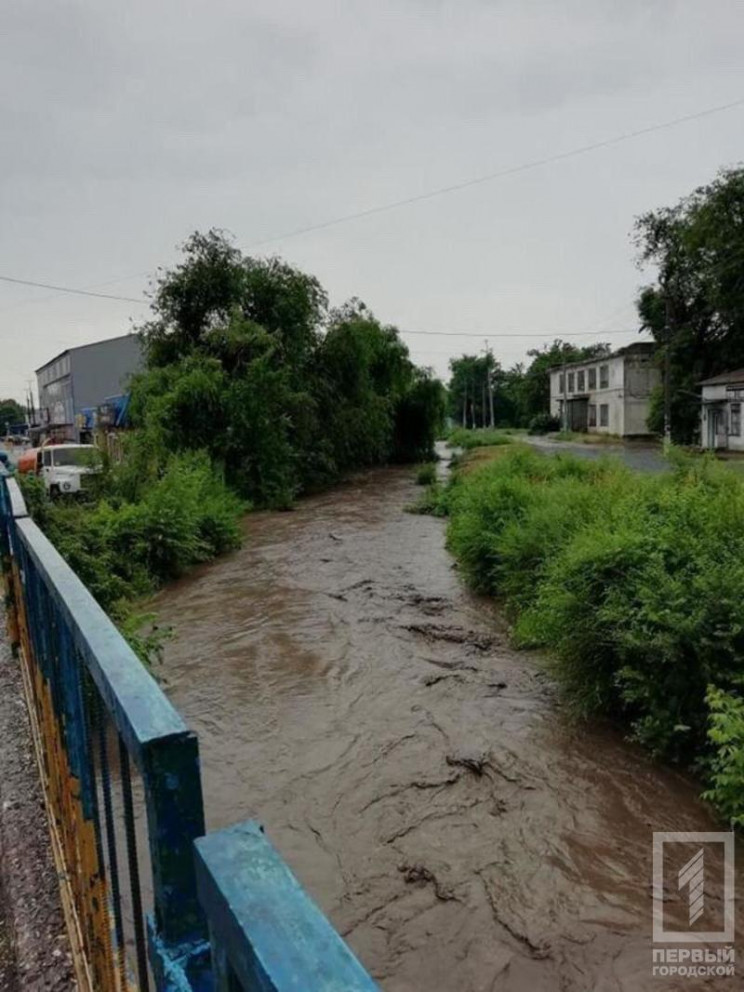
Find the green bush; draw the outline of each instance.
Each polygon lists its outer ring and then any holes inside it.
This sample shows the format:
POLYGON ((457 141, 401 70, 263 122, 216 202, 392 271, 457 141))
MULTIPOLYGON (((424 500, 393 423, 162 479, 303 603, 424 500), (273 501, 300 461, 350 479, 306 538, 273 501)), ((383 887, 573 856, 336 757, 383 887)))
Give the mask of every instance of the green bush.
POLYGON ((414 514, 437 516, 445 516, 447 512, 446 507, 446 490, 442 488, 440 484, 436 481, 428 486, 421 496, 413 503, 406 506, 406 512, 414 514))
POLYGON ((459 447, 467 450, 478 447, 504 445, 512 443, 511 437, 499 430, 483 428, 476 429, 456 428, 450 432, 447 440, 450 447, 459 447))
POLYGON ((427 463, 418 467, 416 474, 416 482, 420 485, 432 485, 436 480, 436 463, 427 463))
MULTIPOLYGON (((587 461, 564 455, 552 458, 517 449, 451 484, 445 501, 451 516, 447 538, 467 580, 479 590, 501 598, 514 617, 517 643, 550 648, 553 668, 573 708, 583 717, 599 711, 626 721, 636 739, 657 754, 689 764, 707 760, 713 750, 714 760, 724 760, 709 729, 709 702, 735 690, 742 675, 744 651, 744 486, 735 476, 706 459, 674 458, 673 471, 661 476, 638 476, 611 460, 587 461)), ((729 757, 725 766, 716 766, 722 775, 733 765, 729 757)))
POLYGON ((355 469, 391 462, 416 462, 433 457, 434 440, 443 426, 446 397, 444 386, 425 369, 416 368, 396 328, 381 324, 363 302, 355 299, 329 312, 327 296, 315 278, 277 259, 255 259, 242 255, 220 231, 189 237, 182 262, 155 281, 152 319, 139 328, 145 351, 145 369, 131 380, 130 422, 147 440, 147 450, 159 473, 170 452, 205 450, 222 469, 229 486, 258 505, 286 509, 299 494, 320 489, 355 469))
POLYGON ((721 812, 732 824, 740 827, 744 826, 744 698, 710 687, 707 698, 711 713, 710 719, 709 738, 715 749, 710 768, 710 787, 704 796, 716 805, 721 812))
MULTIPOLYGON (((96 504, 51 502, 34 478, 23 483, 30 511, 63 556, 103 607, 126 632, 133 634, 132 601, 152 592, 165 582, 182 574, 191 566, 238 546, 240 542, 239 518, 245 506, 228 488, 212 467, 207 453, 194 452, 171 456, 162 475, 141 487, 136 501, 126 500, 118 489, 115 475, 105 483, 106 496, 96 504)), ((130 642, 137 648, 153 647, 153 639, 136 639, 131 635, 130 642)))
POLYGON ((530 421, 528 428, 529 435, 543 435, 552 432, 560 431, 561 427, 559 418, 546 413, 540 413, 533 417, 530 421))

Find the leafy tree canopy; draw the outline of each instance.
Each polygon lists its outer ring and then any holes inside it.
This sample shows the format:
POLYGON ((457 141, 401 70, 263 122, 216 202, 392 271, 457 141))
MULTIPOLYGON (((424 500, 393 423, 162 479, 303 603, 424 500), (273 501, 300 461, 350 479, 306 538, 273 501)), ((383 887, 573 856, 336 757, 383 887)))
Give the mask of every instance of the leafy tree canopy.
POLYGON ((429 456, 443 419, 444 389, 429 373, 414 366, 396 328, 381 324, 363 302, 354 299, 329 313, 327 296, 317 279, 277 258, 257 259, 244 256, 221 231, 194 234, 185 244, 183 261, 173 270, 162 272, 154 287, 153 318, 140 329, 147 355, 147 369, 133 380, 131 410, 133 423, 141 429, 143 458, 152 471, 166 452, 205 448, 240 494, 262 504, 287 505, 300 492, 329 483, 341 473, 357 467, 429 456))
MULTIPOLYGON (((701 187, 675 205, 648 212, 636 219, 635 234, 639 265, 656 267, 656 281, 641 290, 637 306, 643 328, 649 330, 661 346, 669 345, 672 428, 673 439, 684 443, 694 439, 699 423, 699 407, 693 399, 701 379, 744 366, 744 167, 721 172, 711 184, 701 187)), ((650 425, 659 432, 663 426, 663 404, 660 390, 653 403, 650 425)))
POLYGON ((10 425, 27 423, 27 414, 24 408, 14 399, 2 399, 0 402, 0 431, 5 431, 10 425))

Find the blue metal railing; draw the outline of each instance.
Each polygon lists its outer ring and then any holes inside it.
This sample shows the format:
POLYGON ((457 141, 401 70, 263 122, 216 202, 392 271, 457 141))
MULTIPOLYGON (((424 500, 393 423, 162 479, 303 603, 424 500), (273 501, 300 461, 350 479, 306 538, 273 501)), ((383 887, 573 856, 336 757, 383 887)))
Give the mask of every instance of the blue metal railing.
POLYGON ((198 741, 84 585, 29 516, 15 479, 0 477, 0 540, 10 633, 20 661, 62 888, 80 986, 93 992, 156 989, 160 992, 268 992, 371 992, 376 986, 255 824, 243 824, 205 837, 198 741), (143 859, 151 870, 140 870, 143 859))
POLYGON ((373 992, 377 988, 347 946, 338 936, 322 913, 309 898, 256 823, 246 822, 196 840, 198 892, 209 918, 212 938, 212 958, 218 992, 231 992, 235 989, 304 992, 319 990, 326 992, 373 992))

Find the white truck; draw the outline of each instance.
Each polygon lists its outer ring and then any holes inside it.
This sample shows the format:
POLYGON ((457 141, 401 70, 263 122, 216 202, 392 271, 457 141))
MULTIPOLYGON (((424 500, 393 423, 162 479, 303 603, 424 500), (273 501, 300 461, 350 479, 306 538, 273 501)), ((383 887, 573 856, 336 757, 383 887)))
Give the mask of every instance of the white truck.
POLYGON ((52 496, 78 496, 87 489, 96 473, 100 471, 101 461, 100 450, 94 445, 64 443, 49 445, 26 451, 18 461, 18 472, 32 472, 41 477, 48 493, 52 496))

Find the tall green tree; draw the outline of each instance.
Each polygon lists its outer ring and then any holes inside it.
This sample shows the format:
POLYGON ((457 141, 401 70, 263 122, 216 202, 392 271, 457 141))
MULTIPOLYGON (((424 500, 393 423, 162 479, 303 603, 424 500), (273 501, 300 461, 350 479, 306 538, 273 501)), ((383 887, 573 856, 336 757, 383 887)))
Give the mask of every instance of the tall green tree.
MULTIPOLYGON (((656 267, 656 281, 640 290, 638 310, 643 328, 650 331, 659 344, 659 363, 664 368, 664 351, 668 349, 672 437, 678 442, 694 441, 699 425, 699 404, 694 400, 702 378, 744 366, 744 168, 722 171, 712 183, 697 189, 674 206, 647 212, 636 220, 635 233, 639 265, 656 267)), ((662 389, 653 397, 650 426, 661 433, 665 414, 662 389)))
POLYGON ((474 356, 465 355, 450 361, 451 376, 448 389, 449 415, 459 424, 469 427, 484 427, 495 426, 496 420, 495 404, 499 377, 502 369, 491 353, 486 354, 474 356))
POLYGON ((27 414, 24 408, 14 399, 2 399, 0 402, 0 431, 6 431, 9 426, 15 424, 24 424, 27 420, 27 414))
POLYGON ((221 231, 194 234, 185 244, 183 262, 160 275, 154 287, 153 318, 141 328, 148 366, 132 383, 131 417, 140 434, 141 474, 157 473, 171 451, 205 449, 237 492, 260 504, 288 505, 298 493, 322 486, 355 467, 430 456, 444 407, 443 387, 410 361, 408 351, 395 328, 383 325, 365 305, 356 299, 329 313, 326 294, 315 278, 278 259, 256 259, 244 256, 221 231))

